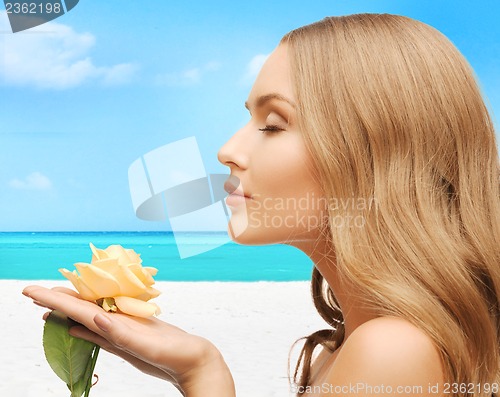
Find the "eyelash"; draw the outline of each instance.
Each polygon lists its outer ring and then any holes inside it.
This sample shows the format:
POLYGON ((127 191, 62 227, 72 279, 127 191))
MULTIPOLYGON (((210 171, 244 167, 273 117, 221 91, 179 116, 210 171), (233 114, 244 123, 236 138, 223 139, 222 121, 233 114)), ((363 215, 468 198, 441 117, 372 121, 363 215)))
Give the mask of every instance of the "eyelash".
POLYGON ((260 131, 267 134, 279 133, 278 132, 284 131, 284 129, 276 125, 267 125, 263 128, 260 128, 259 131, 260 131))

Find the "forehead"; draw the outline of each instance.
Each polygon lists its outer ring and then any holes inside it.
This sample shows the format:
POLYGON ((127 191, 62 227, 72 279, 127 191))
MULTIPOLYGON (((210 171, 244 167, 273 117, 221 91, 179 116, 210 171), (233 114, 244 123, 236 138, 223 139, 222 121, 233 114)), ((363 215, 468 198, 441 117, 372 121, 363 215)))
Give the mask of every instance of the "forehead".
POLYGON ((289 62, 286 45, 280 45, 269 56, 258 75, 250 93, 248 103, 253 104, 258 97, 267 95, 271 93, 277 93, 294 101, 294 98, 291 81, 289 62))

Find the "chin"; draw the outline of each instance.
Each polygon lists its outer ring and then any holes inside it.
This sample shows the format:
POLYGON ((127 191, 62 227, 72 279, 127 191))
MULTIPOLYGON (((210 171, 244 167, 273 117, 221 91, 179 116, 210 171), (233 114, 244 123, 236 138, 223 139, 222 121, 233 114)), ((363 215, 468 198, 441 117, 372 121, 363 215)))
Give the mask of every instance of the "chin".
POLYGON ((228 225, 228 234, 232 241, 238 244, 243 245, 262 245, 267 243, 263 241, 261 234, 259 239, 259 233, 255 233, 257 232, 248 227, 243 230, 239 227, 234 225, 234 222, 230 222, 228 225))
POLYGON ((232 241, 241 245, 261 245, 280 244, 285 242, 285 239, 278 230, 274 230, 270 228, 253 227, 245 222, 243 229, 242 224, 235 223, 232 218, 228 225, 227 232, 232 241))
POLYGON ((264 245, 273 244, 273 243, 257 233, 252 233, 251 231, 247 231, 241 234, 237 235, 238 236, 233 235, 230 230, 228 233, 232 241, 238 244, 251 246, 264 245))

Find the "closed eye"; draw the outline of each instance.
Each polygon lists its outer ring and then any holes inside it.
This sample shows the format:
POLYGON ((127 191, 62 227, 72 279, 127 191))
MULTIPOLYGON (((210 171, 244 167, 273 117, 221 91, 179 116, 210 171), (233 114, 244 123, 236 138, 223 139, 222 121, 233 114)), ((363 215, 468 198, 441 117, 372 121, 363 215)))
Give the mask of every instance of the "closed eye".
POLYGON ((270 134, 279 132, 284 131, 284 128, 282 128, 276 125, 267 125, 263 128, 260 128, 259 131, 270 134))

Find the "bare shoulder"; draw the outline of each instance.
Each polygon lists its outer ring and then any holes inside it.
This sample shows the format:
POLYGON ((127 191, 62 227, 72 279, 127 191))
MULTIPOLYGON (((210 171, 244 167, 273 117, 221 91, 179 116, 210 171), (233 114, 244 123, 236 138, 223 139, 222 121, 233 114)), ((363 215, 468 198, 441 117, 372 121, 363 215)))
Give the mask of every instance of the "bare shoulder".
POLYGON ((380 317, 364 323, 355 329, 345 341, 335 361, 328 372, 327 382, 333 385, 346 385, 351 384, 366 385, 365 390, 357 390, 354 394, 350 389, 351 395, 362 396, 374 395, 375 391, 368 386, 380 387, 376 394, 380 396, 397 394, 402 395, 429 396, 438 397, 435 390, 429 390, 429 385, 435 385, 443 382, 443 370, 438 350, 430 337, 423 331, 406 320, 394 317, 380 317), (400 388, 406 388, 407 393, 400 388))

